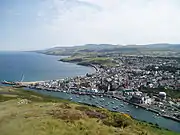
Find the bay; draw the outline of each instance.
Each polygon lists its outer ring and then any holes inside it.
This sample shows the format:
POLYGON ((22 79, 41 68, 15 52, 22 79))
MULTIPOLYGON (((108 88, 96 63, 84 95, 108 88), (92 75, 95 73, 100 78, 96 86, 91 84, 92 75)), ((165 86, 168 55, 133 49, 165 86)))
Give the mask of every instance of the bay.
POLYGON ((39 81, 44 80, 59 79, 67 77, 71 77, 79 75, 84 75, 87 73, 95 72, 93 68, 89 67, 82 66, 71 63, 67 63, 59 61, 58 60, 63 57, 61 56, 51 56, 37 53, 29 52, 0 52, 0 81, 4 80, 13 81, 20 81, 22 77, 22 74, 24 74, 24 80, 22 81, 39 81))

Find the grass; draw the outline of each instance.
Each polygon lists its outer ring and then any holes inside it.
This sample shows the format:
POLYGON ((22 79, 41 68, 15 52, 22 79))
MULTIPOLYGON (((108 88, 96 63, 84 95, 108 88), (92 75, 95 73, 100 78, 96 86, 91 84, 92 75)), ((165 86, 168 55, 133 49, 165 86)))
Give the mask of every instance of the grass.
POLYGON ((104 66, 114 66, 117 64, 110 58, 104 57, 100 57, 86 56, 75 56, 73 57, 69 57, 61 59, 61 61, 66 62, 74 62, 80 65, 84 65, 95 64, 100 64, 104 66))
POLYGON ((34 92, 26 91, 21 89, 17 89, 9 87, 0 87, 5 91, 9 91, 9 88, 13 90, 7 95, 0 95, 4 101, 1 100, 0 105, 0 134, 3 135, 65 135, 178 135, 178 133, 171 132, 143 122, 137 121, 133 119, 128 115, 119 113, 111 112, 107 110, 89 106, 78 104, 68 101, 41 95, 34 92), (12 92, 17 97, 11 96, 12 92))

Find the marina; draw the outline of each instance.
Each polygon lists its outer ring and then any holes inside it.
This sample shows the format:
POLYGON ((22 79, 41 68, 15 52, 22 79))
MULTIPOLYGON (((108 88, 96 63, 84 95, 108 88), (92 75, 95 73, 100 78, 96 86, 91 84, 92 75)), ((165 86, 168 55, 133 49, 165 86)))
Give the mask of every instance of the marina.
POLYGON ((165 118, 159 115, 158 118, 153 116, 157 116, 157 114, 148 110, 141 108, 142 107, 137 108, 133 105, 128 103, 121 100, 116 100, 116 99, 104 96, 102 98, 99 96, 80 95, 70 93, 61 91, 57 92, 54 91, 40 90, 25 88, 25 90, 30 90, 43 94, 47 95, 64 99, 70 100, 74 102, 81 103, 102 108, 105 108, 112 111, 120 112, 129 114, 129 115, 138 120, 145 121, 150 123, 157 124, 161 127, 164 128, 178 132, 180 132, 180 122, 165 118), (103 103, 102 101, 103 99, 103 103))
MULTIPOLYGON (((31 87, 30 84, 35 83, 43 82, 44 81, 32 82, 13 82, 3 81, 2 84, 8 85, 12 85, 14 87, 19 88, 24 87, 25 89, 36 90, 39 92, 41 91, 54 92, 60 92, 70 94, 76 95, 77 99, 78 98, 81 96, 89 96, 90 98, 90 100, 99 98, 100 99, 99 102, 101 103, 103 102, 104 104, 105 99, 101 97, 104 97, 115 100, 120 101, 122 101, 126 103, 126 104, 130 104, 134 106, 137 110, 139 107, 148 111, 150 111, 165 118, 170 119, 175 121, 180 122, 180 119, 178 119, 174 117, 169 116, 165 114, 162 114, 157 110, 144 106, 140 104, 134 103, 119 96, 110 95, 106 93, 102 92, 83 92, 75 90, 68 91, 64 90, 57 90, 46 88, 48 89, 43 88, 31 87)), ((119 107, 124 107, 124 104, 120 103, 122 104, 118 104, 118 106, 113 106, 112 109, 114 111, 118 110, 119 107)), ((106 105, 97 105, 97 107, 105 107, 105 108, 109 105, 109 101, 106 105)), ((71 98, 70 96, 69 100, 73 100, 72 96, 71 98)), ((116 102, 112 101, 110 103, 113 104, 116 102)), ((78 101, 79 103, 83 103, 83 101, 78 101)), ((99 104, 97 101, 94 103, 99 104)), ((129 112, 129 110, 126 110, 126 112, 129 112)))

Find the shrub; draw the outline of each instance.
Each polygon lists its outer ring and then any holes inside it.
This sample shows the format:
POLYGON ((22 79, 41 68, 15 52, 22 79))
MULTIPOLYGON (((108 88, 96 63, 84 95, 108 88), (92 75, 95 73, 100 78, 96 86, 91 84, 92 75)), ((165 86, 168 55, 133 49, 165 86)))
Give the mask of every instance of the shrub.
POLYGON ((104 119, 108 116, 104 114, 96 111, 87 110, 86 112, 85 110, 86 115, 87 115, 91 118, 95 118, 104 119))
POLYGON ((78 110, 83 111, 87 111, 92 110, 87 106, 76 106, 75 109, 78 110))
POLYGON ((56 119, 60 119, 65 120, 72 122, 76 120, 78 120, 82 118, 83 116, 80 112, 76 111, 71 111, 67 109, 54 109, 50 111, 47 113, 56 119))

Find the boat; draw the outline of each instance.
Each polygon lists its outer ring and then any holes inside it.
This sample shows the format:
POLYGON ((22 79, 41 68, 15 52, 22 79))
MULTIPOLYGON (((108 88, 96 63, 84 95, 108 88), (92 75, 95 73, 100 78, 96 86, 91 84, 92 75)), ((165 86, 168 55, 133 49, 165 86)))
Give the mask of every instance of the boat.
POLYGON ((82 103, 82 101, 78 101, 78 103, 82 103))
POLYGON ((122 104, 119 105, 122 107, 124 107, 124 105, 122 104))
POLYGON ((128 109, 127 112, 130 112, 128 109))
POLYGON ((97 104, 98 104, 98 101, 94 102, 97 104))
POLYGON ((117 110, 118 108, 118 106, 113 107, 114 110, 117 110))
POLYGON ((154 114, 153 117, 155 118, 159 118, 159 114, 154 115, 156 114, 154 114))
POLYGON ((110 102, 113 104, 114 104, 114 101, 110 102))
POLYGON ((90 97, 95 98, 97 98, 93 95, 90 97))
POLYGON ((100 102, 104 101, 104 99, 103 97, 100 101, 100 102))

